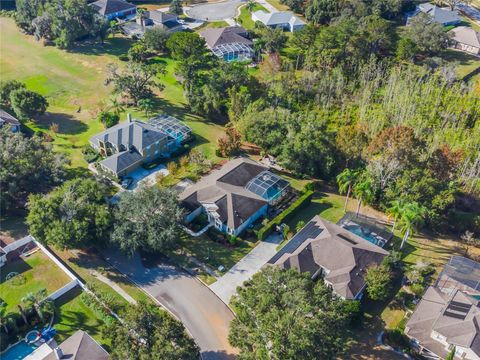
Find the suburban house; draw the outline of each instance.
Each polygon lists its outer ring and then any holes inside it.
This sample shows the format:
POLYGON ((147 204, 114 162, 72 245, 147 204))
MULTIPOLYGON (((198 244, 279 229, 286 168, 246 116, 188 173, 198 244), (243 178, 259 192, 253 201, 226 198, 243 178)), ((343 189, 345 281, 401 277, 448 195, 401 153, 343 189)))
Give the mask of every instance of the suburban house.
POLYGON ((273 28, 282 28, 291 32, 302 29, 305 25, 305 23, 291 12, 286 11, 269 13, 262 10, 252 12, 252 20, 256 22, 258 21, 262 23, 266 26, 273 28))
POLYGON ((469 53, 480 57, 480 33, 469 27, 461 26, 462 27, 457 27, 448 32, 452 35, 452 47, 458 50, 469 53))
POLYGON ((90 143, 93 148, 106 158, 99 163, 100 167, 104 170, 118 177, 121 177, 134 170, 143 164, 151 162, 161 157, 168 157, 185 141, 191 136, 191 129, 179 120, 169 116, 161 115, 151 119, 147 123, 137 120, 132 120, 128 113, 128 121, 114 126, 90 138, 90 143))
POLYGON ((144 34, 146 30, 151 29, 155 27, 159 27, 169 32, 173 32, 183 30, 183 26, 178 20, 178 16, 174 14, 169 13, 156 10, 149 10, 151 11, 146 11, 140 16, 136 17, 135 21, 127 22, 121 26, 124 33, 128 36, 135 36, 141 38, 144 34))
POLYGON ((198 182, 181 193, 180 198, 184 206, 189 212, 185 218, 185 222, 191 222, 202 213, 206 214, 210 223, 214 225, 218 230, 228 234, 238 236, 258 219, 266 216, 269 207, 279 201, 285 194, 289 185, 286 180, 270 172, 268 168, 248 158, 238 158, 228 162, 219 169, 204 177, 198 182))
POLYGON ((20 131, 20 128, 21 124, 19 120, 2 109, 0 107, 0 128, 5 127, 3 126, 8 126, 12 132, 16 132, 20 131))
POLYGON ((98 0, 90 4, 99 14, 109 20, 113 20, 117 18, 125 19, 126 18, 133 18, 136 13, 136 5, 135 5, 123 0, 98 0))
POLYGON ((441 24, 444 26, 458 25, 462 20, 457 11, 453 11, 447 8, 442 8, 432 4, 428 3, 423 3, 418 5, 412 15, 407 17, 407 24, 410 22, 411 18, 415 16, 419 13, 422 12, 430 16, 433 21, 441 24))
POLYGON ((364 277, 369 266, 380 264, 388 252, 380 247, 347 230, 316 215, 275 255, 266 263, 285 269, 294 268, 301 272, 309 272, 312 279, 323 278, 324 282, 331 287, 338 296, 345 299, 360 299, 366 286, 364 277))
POLYGON ((458 289, 449 294, 444 293, 440 289, 431 286, 427 290, 406 325, 405 333, 420 352, 429 358, 439 357, 444 359, 455 347, 455 358, 471 360, 480 360, 480 307, 479 300, 458 289))
POLYGON ((435 283, 434 286, 444 293, 449 294, 453 293, 455 290, 459 289, 465 293, 480 299, 480 263, 464 257, 455 255, 451 257, 448 263, 444 266, 435 283))
POLYGON ((59 345, 54 341, 42 344, 32 353, 26 356, 24 360, 65 360, 69 359, 74 360, 106 360, 110 359, 109 353, 87 333, 81 330, 78 330, 59 345))
POLYGON ((226 61, 231 61, 240 60, 240 61, 253 59, 254 54, 253 43, 249 38, 247 31, 243 27, 237 26, 230 26, 232 27, 218 28, 209 28, 201 32, 200 35, 205 39, 207 46, 216 56, 225 60, 226 61))

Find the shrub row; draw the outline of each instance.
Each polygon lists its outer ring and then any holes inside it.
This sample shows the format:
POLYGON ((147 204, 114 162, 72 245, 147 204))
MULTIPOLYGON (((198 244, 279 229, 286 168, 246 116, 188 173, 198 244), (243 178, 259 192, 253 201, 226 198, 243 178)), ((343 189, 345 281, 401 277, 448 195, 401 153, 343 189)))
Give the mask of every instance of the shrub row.
POLYGON ((304 192, 299 198, 286 209, 269 222, 263 227, 258 231, 258 239, 263 242, 274 230, 276 226, 284 222, 289 220, 297 211, 309 205, 313 196, 314 191, 310 189, 304 192))

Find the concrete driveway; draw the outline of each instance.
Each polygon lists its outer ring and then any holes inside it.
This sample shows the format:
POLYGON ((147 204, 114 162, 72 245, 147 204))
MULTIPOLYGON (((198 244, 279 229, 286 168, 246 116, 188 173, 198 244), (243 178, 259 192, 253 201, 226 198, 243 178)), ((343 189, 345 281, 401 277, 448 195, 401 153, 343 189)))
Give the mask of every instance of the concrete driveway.
POLYGON ((268 237, 265 241, 261 242, 248 254, 237 263, 230 270, 214 283, 210 287, 224 302, 228 304, 231 298, 236 292, 236 288, 252 277, 255 273, 259 271, 264 264, 277 253, 276 249, 278 245, 283 239, 281 234, 274 233, 268 237))
POLYGON ((185 11, 189 17, 202 20, 209 21, 217 21, 235 17, 237 13, 237 8, 242 4, 246 2, 246 0, 227 0, 227 1, 215 3, 196 5, 185 11))
POLYGON ((183 322, 185 326, 201 349, 202 358, 206 360, 223 360, 235 358, 236 350, 230 346, 227 339, 230 321, 235 317, 230 310, 214 293, 195 278, 175 266, 162 262, 146 267, 138 256, 131 259, 126 257, 116 250, 109 249, 103 252, 107 260, 120 271, 125 274, 140 287, 148 293, 183 322))

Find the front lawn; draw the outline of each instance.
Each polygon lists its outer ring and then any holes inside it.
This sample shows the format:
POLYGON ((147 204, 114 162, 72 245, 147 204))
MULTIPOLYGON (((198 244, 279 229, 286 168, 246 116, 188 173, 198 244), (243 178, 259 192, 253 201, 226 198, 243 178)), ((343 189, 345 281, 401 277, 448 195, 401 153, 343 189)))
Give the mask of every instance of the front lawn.
POLYGON ((40 250, 28 257, 10 262, 1 268, 0 281, 0 298, 7 303, 6 312, 13 312, 17 311, 17 306, 28 293, 35 293, 44 288, 46 289, 48 294, 52 293, 68 283, 71 279, 40 250), (12 272, 16 272, 20 274, 7 281, 6 276, 12 272))
POLYGON ((255 6, 251 12, 248 10, 246 5, 243 5, 240 9, 240 14, 237 19, 238 23, 246 29, 248 30, 252 30, 254 28, 255 24, 251 17, 251 13, 257 11, 262 10, 266 12, 269 12, 266 8, 261 5, 257 3, 256 2, 255 6))

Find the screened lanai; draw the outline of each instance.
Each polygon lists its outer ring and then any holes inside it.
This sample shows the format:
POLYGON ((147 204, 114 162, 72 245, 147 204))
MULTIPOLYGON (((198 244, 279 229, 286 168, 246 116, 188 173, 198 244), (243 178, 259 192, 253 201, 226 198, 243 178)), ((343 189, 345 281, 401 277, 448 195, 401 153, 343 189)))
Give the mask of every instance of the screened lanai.
POLYGON ((253 55, 253 48, 247 44, 241 43, 230 43, 228 44, 222 44, 217 46, 212 50, 215 55, 227 61, 251 59, 253 55))
POLYGON ((278 176, 267 170, 262 172, 255 177, 246 184, 246 189, 260 196, 269 202, 273 202, 282 196, 287 188, 289 184, 286 180, 278 176))
POLYGON ((158 129, 162 132, 171 137, 178 143, 180 143, 190 137, 192 132, 191 128, 181 121, 173 117, 166 115, 159 115, 149 120, 148 119, 148 123, 158 129))

